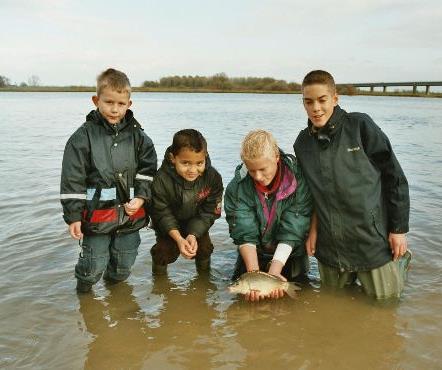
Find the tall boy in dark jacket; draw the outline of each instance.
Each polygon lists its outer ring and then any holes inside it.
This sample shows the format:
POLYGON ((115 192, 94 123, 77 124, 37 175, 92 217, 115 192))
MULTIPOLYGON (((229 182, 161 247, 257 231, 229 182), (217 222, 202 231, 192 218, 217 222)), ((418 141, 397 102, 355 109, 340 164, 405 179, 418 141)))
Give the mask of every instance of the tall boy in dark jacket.
POLYGON ((70 235, 75 239, 82 240, 81 251, 75 270, 77 281, 77 292, 87 292, 100 279, 103 273, 106 280, 116 282, 126 280, 135 261, 140 242, 139 229, 146 225, 148 218, 145 211, 146 202, 151 199, 150 185, 157 168, 157 158, 153 143, 140 126, 129 109, 131 105, 130 95, 131 91, 130 83, 125 73, 110 68, 97 77, 97 94, 92 99, 97 109, 89 113, 84 124, 71 136, 66 145, 64 153, 61 178, 61 202, 63 207, 64 219, 69 226, 70 235))
POLYGON ((296 155, 300 162, 314 199, 315 212, 306 246, 309 256, 315 255, 319 262, 319 268, 322 284, 335 287, 343 287, 357 278, 368 295, 381 299, 400 296, 403 289, 405 274, 411 255, 407 248, 406 232, 408 232, 409 212, 409 197, 408 184, 387 137, 368 115, 360 113, 348 113, 339 107, 334 79, 328 72, 317 70, 306 75, 302 84, 303 100, 308 117, 308 127, 301 131, 294 145, 296 155))

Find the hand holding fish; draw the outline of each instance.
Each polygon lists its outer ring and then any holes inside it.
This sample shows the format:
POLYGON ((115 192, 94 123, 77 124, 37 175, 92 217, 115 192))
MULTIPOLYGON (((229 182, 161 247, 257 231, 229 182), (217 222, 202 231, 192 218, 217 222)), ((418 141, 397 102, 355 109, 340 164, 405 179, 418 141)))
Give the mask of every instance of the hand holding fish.
POLYGON ((286 292, 291 298, 295 298, 296 294, 295 290, 299 290, 299 287, 291 283, 284 281, 277 277, 267 273, 259 271, 246 272, 228 288, 231 293, 239 293, 245 295, 245 299, 253 302, 268 298, 281 298, 286 292))

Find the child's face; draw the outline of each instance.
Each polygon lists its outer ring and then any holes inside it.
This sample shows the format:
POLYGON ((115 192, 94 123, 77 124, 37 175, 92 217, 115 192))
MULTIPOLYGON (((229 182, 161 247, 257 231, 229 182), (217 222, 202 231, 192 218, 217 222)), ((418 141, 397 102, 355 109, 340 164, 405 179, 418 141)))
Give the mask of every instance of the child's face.
POLYGON ((130 107, 132 103, 128 92, 119 92, 109 88, 104 88, 99 96, 93 96, 92 98, 93 102, 99 111, 110 124, 116 124, 120 122, 124 117, 128 108, 130 107))
POLYGON ((244 162, 248 170, 249 175, 258 183, 264 186, 268 186, 273 180, 276 174, 278 168, 278 164, 279 156, 272 154, 255 159, 251 160, 245 160, 244 162))
POLYGON ((328 85, 324 84, 314 84, 303 87, 303 103, 309 119, 315 127, 320 128, 326 124, 332 115, 334 108, 338 102, 338 97, 336 93, 331 91, 328 85))
POLYGON ((203 174, 205 169, 206 159, 206 155, 205 151, 196 152, 188 148, 182 148, 177 155, 171 154, 171 160, 178 174, 186 180, 189 181, 193 181, 203 174))

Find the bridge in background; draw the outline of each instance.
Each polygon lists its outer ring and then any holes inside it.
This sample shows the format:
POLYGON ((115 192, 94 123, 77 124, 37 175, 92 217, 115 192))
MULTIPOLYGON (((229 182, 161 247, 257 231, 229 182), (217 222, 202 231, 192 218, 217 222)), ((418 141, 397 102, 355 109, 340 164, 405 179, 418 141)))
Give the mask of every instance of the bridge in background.
POLYGON ((383 92, 387 92, 387 87, 408 86, 413 88, 413 94, 417 94, 417 86, 425 86, 425 93, 428 94, 430 93, 430 87, 435 86, 442 86, 442 81, 422 81, 418 82, 389 82, 367 83, 360 83, 340 84, 337 85, 344 86, 351 86, 357 88, 370 88, 370 92, 373 92, 376 87, 383 87, 383 92))

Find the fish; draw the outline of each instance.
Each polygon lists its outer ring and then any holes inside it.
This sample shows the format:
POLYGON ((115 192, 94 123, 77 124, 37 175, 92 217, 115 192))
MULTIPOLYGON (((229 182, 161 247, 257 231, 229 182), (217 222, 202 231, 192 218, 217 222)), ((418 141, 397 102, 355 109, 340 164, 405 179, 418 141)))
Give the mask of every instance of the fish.
POLYGON ((282 289, 289 297, 294 298, 296 297, 296 291, 301 289, 297 285, 280 279, 277 277, 261 271, 253 271, 251 272, 247 272, 243 274, 234 282, 228 287, 229 293, 236 293, 245 294, 254 291, 259 291, 261 296, 266 296, 276 289, 282 289))

